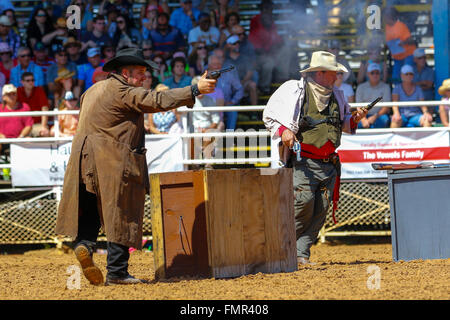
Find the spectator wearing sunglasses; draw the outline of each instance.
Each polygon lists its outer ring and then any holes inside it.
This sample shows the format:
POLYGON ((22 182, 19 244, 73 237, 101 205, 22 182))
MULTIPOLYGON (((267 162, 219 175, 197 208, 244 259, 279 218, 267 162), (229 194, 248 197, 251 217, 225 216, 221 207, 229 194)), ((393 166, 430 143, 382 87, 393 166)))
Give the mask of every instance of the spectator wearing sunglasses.
POLYGON ((240 41, 238 35, 232 35, 227 39, 225 48, 227 52, 226 59, 224 63, 224 67, 228 67, 230 64, 235 66, 240 79, 241 83, 244 88, 245 92, 249 97, 250 105, 257 105, 258 101, 257 85, 255 81, 253 81, 254 75, 254 62, 250 58, 246 56, 241 54, 240 49, 240 41))
POLYGON ((416 85, 420 86, 424 94, 425 100, 434 100, 434 72, 433 68, 432 68, 427 65, 426 58, 425 50, 421 48, 415 50, 413 55, 414 59, 414 81, 416 85))
POLYGON ((208 63, 208 50, 204 41, 199 41, 194 44, 192 51, 188 57, 189 71, 189 75, 192 77, 203 74, 205 70, 208 63))
POLYGON ((189 31, 188 37, 189 49, 189 53, 192 52, 193 45, 198 42, 201 41, 205 42, 208 50, 211 50, 218 46, 220 36, 220 32, 218 28, 211 26, 211 20, 210 16, 206 13, 200 13, 198 21, 198 25, 189 31))
POLYGON ((117 48, 119 50, 123 48, 127 48, 136 47, 140 46, 142 39, 141 35, 138 29, 132 27, 129 19, 126 15, 120 14, 116 19, 117 27, 116 31, 113 37, 113 43, 117 48))
MULTIPOLYGON (((27 104, 30 107, 31 111, 49 111, 47 96, 43 88, 38 86, 34 86, 34 76, 31 72, 26 72, 22 74, 21 81, 22 87, 17 88, 17 100, 21 103, 27 104)), ((32 137, 44 137, 49 136, 48 116, 38 116, 33 118, 34 123, 32 127, 31 134, 32 137)))
MULTIPOLYGON (((382 97, 382 102, 387 102, 391 101, 391 90, 388 84, 382 81, 381 78, 382 70, 380 64, 376 63, 370 63, 367 67, 367 71, 368 81, 364 82, 357 86, 356 93, 356 103, 366 103, 371 102, 377 98, 382 97)), ((389 112, 389 107, 380 107, 374 106, 368 113, 366 117, 362 118, 358 124, 358 128, 388 128, 390 123, 389 112)))
MULTIPOLYGON (((392 109, 393 113, 391 123, 391 128, 406 127, 431 127, 432 123, 432 116, 427 107, 426 106, 418 107, 403 107, 393 106, 392 109)), ((421 88, 413 82, 414 76, 414 70, 411 65, 405 64, 401 69, 401 83, 395 86, 392 92, 392 101, 424 101, 424 95, 421 88)))
POLYGON ((55 29, 50 18, 47 13, 45 9, 41 8, 41 9, 36 10, 32 18, 31 19, 26 31, 27 39, 27 45, 32 49, 38 42, 42 42, 44 36, 51 33, 55 31, 55 29))
POLYGON ((22 87, 21 81, 21 77, 24 72, 31 72, 34 76, 35 82, 35 86, 42 86, 46 85, 44 75, 42 68, 31 61, 31 53, 29 47, 21 47, 18 51, 18 65, 11 70, 11 76, 10 81, 14 86, 18 87, 22 87))

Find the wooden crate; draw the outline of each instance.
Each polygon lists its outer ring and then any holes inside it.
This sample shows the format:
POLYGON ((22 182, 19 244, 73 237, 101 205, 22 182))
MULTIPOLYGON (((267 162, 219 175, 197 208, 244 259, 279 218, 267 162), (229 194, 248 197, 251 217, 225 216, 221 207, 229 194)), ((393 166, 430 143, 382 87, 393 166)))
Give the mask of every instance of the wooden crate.
POLYGON ((297 270, 292 181, 292 169, 271 170, 267 169, 244 169, 240 170, 205 170, 155 174, 151 174, 152 229, 156 279, 189 275, 220 278, 234 277, 261 272, 266 273, 291 272, 297 270))

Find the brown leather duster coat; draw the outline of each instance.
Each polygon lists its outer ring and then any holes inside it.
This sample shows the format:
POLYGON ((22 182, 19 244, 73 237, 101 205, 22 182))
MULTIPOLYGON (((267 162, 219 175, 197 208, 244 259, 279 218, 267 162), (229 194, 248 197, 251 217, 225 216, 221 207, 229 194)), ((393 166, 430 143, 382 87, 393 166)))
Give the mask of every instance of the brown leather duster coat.
POLYGON ((130 86, 122 76, 112 73, 108 78, 95 84, 82 95, 79 125, 72 143, 71 154, 65 174, 62 198, 59 205, 55 232, 60 235, 64 235, 76 238, 78 231, 79 199, 79 184, 84 182, 88 191, 96 194, 100 204, 100 219, 108 241, 138 248, 142 248, 142 234, 145 193, 149 193, 149 180, 144 145, 144 114, 163 111, 185 105, 191 108, 194 103, 190 87, 157 92, 130 86))

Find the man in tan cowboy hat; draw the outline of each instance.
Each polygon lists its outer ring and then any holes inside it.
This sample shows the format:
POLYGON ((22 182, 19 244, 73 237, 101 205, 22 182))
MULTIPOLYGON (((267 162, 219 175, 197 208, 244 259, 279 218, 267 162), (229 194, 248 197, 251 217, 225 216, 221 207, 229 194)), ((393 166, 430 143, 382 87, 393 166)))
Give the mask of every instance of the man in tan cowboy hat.
POLYGON ((72 143, 71 154, 65 174, 62 197, 59 207, 55 233, 75 238, 75 254, 81 265, 84 274, 91 284, 98 285, 103 283, 102 271, 94 264, 92 257, 100 226, 105 232, 107 240, 107 272, 105 284, 130 284, 146 282, 132 277, 128 272, 129 247, 140 249, 142 245, 142 232, 145 194, 149 192, 149 184, 145 145, 144 114, 165 111, 185 105, 192 108, 196 95, 214 92, 216 81, 206 78, 206 71, 196 85, 159 92, 147 90, 142 87, 146 70, 154 67, 143 59, 142 50, 135 48, 129 48, 118 51, 115 57, 103 66, 103 70, 110 73, 107 79, 96 83, 81 96, 79 121, 77 131, 72 143))
POLYGON ((272 139, 280 139, 291 159, 285 159, 286 165, 294 167, 294 174, 293 183, 295 198, 294 202, 297 243, 297 255, 299 264, 312 264, 309 260, 311 247, 317 238, 319 232, 325 222, 327 212, 332 200, 336 205, 338 192, 340 164, 336 150, 340 143, 342 132, 354 134, 358 123, 367 113, 363 108, 357 110, 353 116, 350 112, 348 103, 345 102, 343 92, 333 87, 337 72, 348 72, 344 66, 336 62, 336 57, 331 53, 323 51, 313 52, 309 67, 301 71, 302 77, 298 80, 290 80, 284 83, 273 93, 263 113, 263 118, 265 125, 271 132, 272 139), (295 155, 288 149, 294 149, 295 155))

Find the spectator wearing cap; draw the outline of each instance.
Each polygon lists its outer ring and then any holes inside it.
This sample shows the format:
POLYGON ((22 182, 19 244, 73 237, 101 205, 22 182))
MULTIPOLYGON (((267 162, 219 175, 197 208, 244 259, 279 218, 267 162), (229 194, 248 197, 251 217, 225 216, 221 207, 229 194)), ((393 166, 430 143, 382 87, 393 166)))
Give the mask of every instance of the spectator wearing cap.
POLYGON ((34 55, 32 59, 32 60, 36 65, 40 66, 44 74, 44 81, 47 86, 48 81, 47 76, 48 69, 51 65, 55 64, 55 60, 54 59, 49 57, 48 54, 48 50, 44 45, 42 42, 37 42, 34 47, 33 50, 34 55))
POLYGON ((0 72, 4 74, 5 78, 5 83, 9 83, 10 81, 10 77, 11 71, 17 64, 18 63, 16 58, 12 58, 12 51, 8 44, 4 42, 0 42, 0 72))
POLYGON ((71 31, 68 30, 66 22, 66 19, 62 17, 59 17, 56 22, 56 29, 55 31, 45 35, 42 37, 42 41, 44 45, 49 46, 52 54, 57 46, 61 46, 66 42, 68 38, 72 36, 76 37, 75 31, 71 30, 71 31))
MULTIPOLYGON (((391 128, 406 127, 430 127, 432 124, 433 117, 426 106, 418 107, 403 107, 393 106, 392 109, 393 113, 391 123, 391 128)), ((401 69, 401 83, 395 86, 392 92, 392 101, 424 101, 424 95, 422 89, 414 83, 414 70, 411 65, 405 64, 401 69)))
POLYGON ((177 88, 181 88, 187 86, 191 84, 192 78, 186 74, 185 67, 186 69, 186 62, 185 58, 181 57, 176 57, 172 59, 170 64, 172 72, 172 77, 167 78, 163 83, 171 89, 177 88))
POLYGON ((184 51, 186 44, 182 34, 179 29, 168 24, 169 20, 169 15, 164 12, 159 13, 157 22, 158 24, 156 29, 150 31, 150 40, 152 41, 154 49, 156 55, 160 54, 163 55, 164 59, 167 60, 171 58, 173 53, 177 51, 184 51))
MULTIPOLYGON (((81 52, 82 43, 73 37, 70 37, 64 42, 63 47, 66 52, 67 52, 68 56, 68 61, 74 63, 78 66, 84 64, 88 62, 86 54, 81 52)), ((55 53, 59 49, 58 47, 55 49, 55 53)))
POLYGON ((228 67, 230 65, 234 65, 237 71, 240 80, 245 92, 247 93, 249 97, 250 105, 257 105, 258 100, 257 85, 255 81, 253 81, 254 73, 254 62, 250 58, 246 56, 241 54, 240 49, 240 38, 236 35, 232 35, 227 39, 226 44, 226 58, 224 63, 224 67, 228 67))
POLYGON ((81 53, 90 48, 100 47, 107 43, 112 41, 105 27, 106 23, 104 15, 96 15, 93 20, 93 28, 91 32, 86 32, 82 35, 81 40, 82 44, 81 53))
POLYGON ((145 11, 145 15, 142 19, 142 28, 141 32, 144 39, 148 39, 151 30, 155 30, 157 26, 158 8, 156 5, 148 5, 145 11))
POLYGON ((119 50, 123 48, 134 48, 139 47, 142 40, 141 34, 140 34, 139 30, 133 27, 127 15, 119 14, 117 18, 116 17, 117 28, 112 39, 113 45, 119 50))
MULTIPOLYGON (((79 120, 79 114, 62 114, 58 116, 59 136, 63 137, 74 136, 76 132, 79 120)), ((78 100, 74 94, 70 91, 67 91, 64 96, 64 98, 59 110, 61 111, 70 110, 79 110, 78 100)), ((51 136, 55 136, 55 130, 54 125, 51 129, 50 134, 51 136)))
MULTIPOLYGON (((443 126, 450 127, 450 121, 449 123, 450 115, 450 105, 440 105, 439 108, 439 113, 441 122, 443 126)), ((442 101, 450 101, 450 78, 445 80, 444 80, 441 86, 439 87, 438 92, 442 97, 442 101)))
MULTIPOLYGON (((34 85, 34 76, 31 72, 26 72, 22 74, 21 81, 22 86, 17 89, 17 100, 22 103, 27 104, 30 108, 31 111, 49 111, 49 102, 46 95, 45 91, 42 87, 38 87, 34 85)), ((32 127, 31 134, 32 137, 44 137, 49 136, 48 116, 38 116, 32 118, 34 123, 32 127)))
MULTIPOLYGON (((0 138, 21 138, 25 137, 29 135, 32 129, 33 121, 31 116, 20 117, 16 116, 14 117, 0 117, 0 138)), ((22 103, 17 100, 17 88, 12 84, 7 84, 3 86, 2 93, 2 102, 0 105, 0 112, 26 112, 30 111, 30 107, 26 103, 22 103)), ((1 144, 0 149, 1 151, 1 144)))
POLYGON ((427 65, 426 58, 425 50, 423 48, 419 48, 414 51, 413 55, 414 59, 414 81, 416 85, 420 86, 424 94, 425 100, 434 100, 434 72, 433 68, 432 68, 427 65))
MULTIPOLYGON (((10 8, 12 9, 3 10, 3 15, 7 15, 10 20, 12 24, 11 28, 16 34, 20 35, 20 32, 15 9, 10 8)), ((0 12, 2 12, 1 10, 0 12)))
MULTIPOLYGON (((381 96, 383 102, 387 102, 391 101, 391 90, 388 84, 382 81, 381 80, 381 66, 377 63, 372 63, 367 66, 367 71, 368 81, 362 83, 357 86, 356 93, 356 103, 367 103, 371 102, 381 96)), ((374 106, 368 113, 358 124, 358 128, 386 128, 390 126, 389 107, 378 107, 374 106)))
POLYGON ((271 83, 276 82, 283 82, 289 78, 289 63, 291 55, 288 46, 284 44, 282 37, 279 34, 273 16, 273 5, 271 0, 262 0, 260 7, 261 13, 251 19, 250 24, 249 40, 254 46, 257 58, 258 73, 259 77, 258 83, 260 91, 264 94, 270 94, 271 83), (276 78, 272 78, 275 74, 276 78))
POLYGON ((78 66, 78 84, 83 92, 89 88, 93 84, 92 80, 92 76, 95 70, 99 66, 103 66, 103 63, 101 63, 100 48, 90 48, 87 53, 88 63, 84 64, 85 65, 78 66))
POLYGON ((218 46, 220 36, 220 32, 218 28, 211 26, 211 20, 210 16, 206 13, 201 12, 198 18, 198 25, 189 31, 188 35, 189 53, 191 53, 193 45, 198 42, 201 41, 205 42, 208 50, 209 51, 213 49, 218 46))
MULTIPOLYGON (((58 72, 62 69, 66 69, 74 73, 74 78, 77 79, 77 65, 73 62, 68 61, 68 53, 63 49, 60 45, 55 52, 55 63, 51 65, 48 69, 47 74, 47 83, 51 99, 55 90, 55 83, 54 85, 55 80, 58 76, 58 72)), ((73 90, 77 98, 80 94, 80 89, 77 85, 73 90)))
POLYGON ((53 24, 45 9, 41 8, 35 11, 30 21, 26 30, 27 40, 27 44, 30 48, 34 48, 37 42, 41 42, 44 36, 51 33, 55 31, 53 24))
POLYGON ((18 65, 11 70, 11 75, 10 82, 17 87, 22 87, 21 81, 21 77, 24 72, 31 72, 34 76, 35 82, 35 86, 46 86, 44 74, 41 67, 37 65, 31 61, 31 53, 29 47, 21 47, 18 51, 18 65))
POLYGON ((0 17, 0 42, 5 42, 8 44, 12 51, 13 55, 13 57, 17 57, 21 41, 20 36, 15 33, 12 29, 12 23, 8 17, 9 16, 3 15, 1 16, 0 17))
POLYGON ((176 27, 180 30, 184 37, 188 36, 190 30, 192 30, 197 24, 198 19, 201 12, 196 8, 194 8, 192 4, 192 0, 179 0, 180 6, 179 8, 175 9, 172 13, 170 17, 169 24, 174 27, 176 27))
POLYGON ((360 84, 364 82, 369 80, 368 72, 367 70, 369 65, 373 63, 378 64, 381 71, 381 75, 380 79, 387 84, 388 76, 388 65, 386 61, 386 56, 383 57, 381 50, 381 46, 377 43, 373 44, 369 44, 367 51, 367 58, 360 62, 360 67, 358 71, 357 80, 357 84, 360 84))

